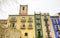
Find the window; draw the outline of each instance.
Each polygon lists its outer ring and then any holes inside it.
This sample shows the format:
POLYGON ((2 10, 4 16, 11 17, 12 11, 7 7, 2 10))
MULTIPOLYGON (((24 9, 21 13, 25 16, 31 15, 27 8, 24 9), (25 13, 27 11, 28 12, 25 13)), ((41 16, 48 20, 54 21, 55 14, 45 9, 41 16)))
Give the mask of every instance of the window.
POLYGON ((40 18, 40 16, 35 16, 38 18, 40 18))
POLYGON ((22 17, 23 20, 25 20, 25 17, 22 17))
POLYGON ((39 18, 40 16, 41 15, 37 15, 35 16, 39 18))
POLYGON ((32 27, 32 24, 29 24, 29 27, 32 27))
POLYGON ((24 11, 24 6, 23 9, 24 11))
POLYGON ((32 20, 32 17, 29 17, 29 20, 32 20))
POLYGON ((25 24, 23 24, 23 27, 25 27, 25 24))
POLYGON ((11 23, 10 26, 10 27, 14 27, 15 25, 15 23, 11 23))
POLYGON ((12 17, 11 20, 15 20, 16 18, 17 17, 12 17))
POLYGON ((58 33, 58 34, 60 38, 60 30, 58 33))
POLYGON ((60 31, 60 26, 59 29, 60 31))
POLYGON ((40 23, 40 20, 36 20, 37 23, 40 23))
POLYGON ((44 21, 48 21, 48 20, 47 16, 44 16, 44 21))
POLYGON ((26 21, 25 17, 22 17, 21 20, 21 22, 26 22, 26 21))
POLYGON ((38 32, 38 38, 42 37, 41 36, 41 32, 39 30, 38 32))
POLYGON ((38 25, 37 28, 39 31, 41 29, 40 25, 38 25))
POLYGON ((32 17, 29 17, 28 20, 28 22, 33 22, 32 17))
POLYGON ((40 15, 36 15, 36 19, 39 20, 40 19, 40 15))
POLYGON ((21 24, 21 29, 25 29, 25 24, 23 24, 25 23, 21 24))
POLYGON ((28 33, 25 33, 25 36, 28 36, 28 33))
POLYGON ((54 19, 54 24, 57 25, 58 24, 57 19, 54 19))
POLYGON ((40 25, 40 20, 36 20, 36 24, 39 25, 40 25))

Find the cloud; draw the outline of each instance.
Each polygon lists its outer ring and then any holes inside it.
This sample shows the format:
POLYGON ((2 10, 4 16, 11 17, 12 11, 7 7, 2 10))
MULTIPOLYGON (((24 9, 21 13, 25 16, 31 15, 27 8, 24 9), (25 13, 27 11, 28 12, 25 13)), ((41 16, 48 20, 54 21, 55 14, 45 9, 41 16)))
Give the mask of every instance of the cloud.
POLYGON ((9 14, 19 14, 19 10, 21 8, 19 8, 21 3, 23 5, 27 4, 28 6, 28 14, 34 14, 34 12, 36 12, 47 13, 47 12, 51 14, 49 15, 53 15, 59 12, 60 12, 60 0, 0 0, 0 19, 7 19, 9 14))

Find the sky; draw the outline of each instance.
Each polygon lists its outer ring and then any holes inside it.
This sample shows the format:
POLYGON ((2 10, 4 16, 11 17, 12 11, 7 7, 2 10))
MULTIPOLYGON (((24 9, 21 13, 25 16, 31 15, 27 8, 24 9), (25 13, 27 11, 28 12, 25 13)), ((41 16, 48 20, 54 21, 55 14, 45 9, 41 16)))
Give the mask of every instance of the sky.
POLYGON ((39 13, 49 13, 51 16, 59 14, 57 13, 60 12, 60 0, 0 0, 0 19, 7 19, 9 15, 18 15, 19 13, 20 5, 28 5, 28 14, 34 14, 34 12, 39 13))

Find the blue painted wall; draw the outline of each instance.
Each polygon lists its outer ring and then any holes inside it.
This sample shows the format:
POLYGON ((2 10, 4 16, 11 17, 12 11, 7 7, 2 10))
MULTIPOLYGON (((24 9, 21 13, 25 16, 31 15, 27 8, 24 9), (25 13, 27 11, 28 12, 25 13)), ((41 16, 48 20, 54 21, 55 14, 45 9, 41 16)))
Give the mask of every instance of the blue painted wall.
POLYGON ((52 24, 54 30, 55 38, 58 38, 58 36, 55 26, 54 22, 54 18, 57 18, 58 24, 60 27, 60 23, 59 16, 50 16, 52 23, 52 24))

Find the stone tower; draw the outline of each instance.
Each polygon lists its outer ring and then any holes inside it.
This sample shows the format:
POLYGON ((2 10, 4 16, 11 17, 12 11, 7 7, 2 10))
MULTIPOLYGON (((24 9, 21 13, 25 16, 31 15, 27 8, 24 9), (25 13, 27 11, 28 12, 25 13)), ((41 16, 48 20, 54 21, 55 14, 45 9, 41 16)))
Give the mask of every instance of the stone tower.
POLYGON ((28 9, 28 5, 20 5, 20 8, 19 15, 27 15, 28 9))

